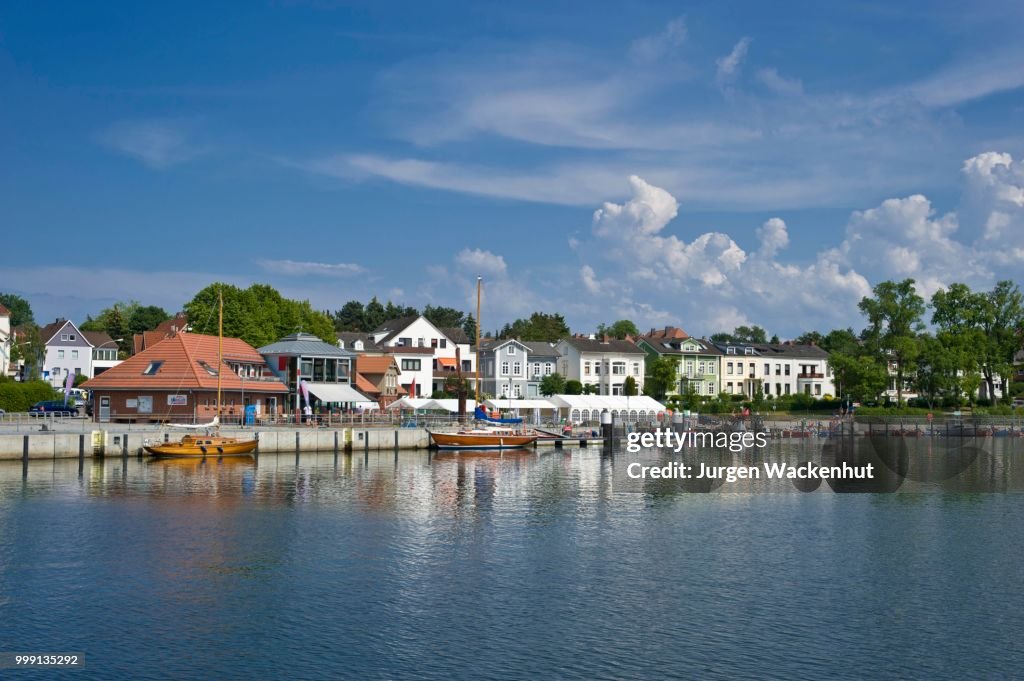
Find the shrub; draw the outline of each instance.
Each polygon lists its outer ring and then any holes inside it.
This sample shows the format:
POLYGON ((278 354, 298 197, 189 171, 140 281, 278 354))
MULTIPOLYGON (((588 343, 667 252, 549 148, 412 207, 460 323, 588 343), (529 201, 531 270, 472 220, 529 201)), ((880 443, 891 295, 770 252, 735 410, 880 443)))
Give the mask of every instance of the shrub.
POLYGON ((27 412, 30 406, 40 401, 60 399, 60 393, 52 388, 48 383, 41 381, 31 382, 8 382, 0 383, 0 408, 10 413, 17 412, 27 412))

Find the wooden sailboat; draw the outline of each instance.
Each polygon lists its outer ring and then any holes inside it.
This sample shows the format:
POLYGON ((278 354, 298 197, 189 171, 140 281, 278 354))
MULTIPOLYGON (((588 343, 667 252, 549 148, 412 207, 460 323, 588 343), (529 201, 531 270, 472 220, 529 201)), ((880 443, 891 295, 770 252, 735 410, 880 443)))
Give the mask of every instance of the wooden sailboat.
POLYGON ((249 456, 259 446, 256 438, 246 439, 220 436, 221 384, 221 373, 223 369, 223 296, 219 294, 218 358, 217 373, 217 414, 211 423, 184 427, 209 429, 206 435, 185 435, 179 441, 150 444, 144 444, 144 449, 155 457, 202 458, 209 456, 215 457, 234 456, 249 456), (208 433, 212 427, 213 434, 208 433))
MULTIPOLYGON (((500 449, 521 448, 535 443, 540 434, 534 430, 522 428, 521 419, 512 420, 507 423, 518 423, 518 426, 509 426, 504 422, 499 426, 495 426, 492 419, 492 423, 453 432, 442 432, 428 431, 434 448, 443 449, 500 449)), ((477 356, 475 380, 475 402, 479 411, 480 407, 479 378, 480 327, 480 299, 482 279, 477 277, 477 309, 476 340, 477 356)))

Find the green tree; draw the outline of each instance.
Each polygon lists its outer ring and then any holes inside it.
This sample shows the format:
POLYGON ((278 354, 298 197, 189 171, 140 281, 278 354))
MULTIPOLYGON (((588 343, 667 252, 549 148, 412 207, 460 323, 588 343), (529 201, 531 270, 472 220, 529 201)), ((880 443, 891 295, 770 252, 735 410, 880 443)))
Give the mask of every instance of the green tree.
POLYGON ((368 332, 376 330, 382 324, 390 318, 387 315, 384 306, 380 303, 376 297, 373 297, 369 303, 365 306, 364 313, 364 330, 368 332))
POLYGON ((629 397, 638 395, 638 392, 635 378, 632 376, 627 376, 623 383, 622 394, 629 397))
POLYGON ((423 316, 438 328, 449 328, 462 327, 466 320, 466 314, 454 308, 428 305, 423 309, 423 316))
POLYGON ((11 293, 0 293, 0 303, 10 311, 10 324, 12 328, 28 324, 34 324, 34 319, 31 306, 27 300, 18 295, 11 293))
POLYGON ((765 330, 759 326, 744 326, 737 326, 733 332, 733 337, 737 343, 767 343, 767 335, 765 330))
POLYGON ((866 354, 850 355, 839 352, 832 352, 829 357, 829 363, 833 371, 838 392, 841 398, 848 398, 854 401, 862 401, 875 400, 886 388, 888 384, 888 371, 885 363, 872 356, 866 354))
POLYGON ((44 342, 41 337, 39 327, 33 323, 23 324, 23 329, 11 346, 11 362, 24 363, 25 373, 22 378, 27 381, 34 381, 40 379, 45 353, 44 342))
POLYGON ((384 308, 384 321, 405 317, 414 316, 419 316, 419 311, 414 307, 399 305, 389 301, 384 308))
POLYGON ((560 374, 556 372, 545 376, 541 380, 539 389, 542 395, 547 396, 559 394, 565 394, 567 388, 565 378, 560 374))
POLYGON ((540 341, 555 342, 569 335, 569 329, 562 315, 535 312, 527 319, 517 319, 513 323, 505 325, 498 333, 498 339, 513 338, 524 341, 540 341))
POLYGON ((332 315, 335 330, 341 332, 368 332, 373 329, 366 329, 364 307, 361 301, 354 300, 350 300, 339 310, 335 311, 332 315))
POLYGON ((639 332, 635 324, 630 320, 619 320, 608 326, 602 323, 597 326, 597 336, 600 337, 607 335, 612 338, 620 339, 624 339, 628 336, 635 337, 639 336, 639 332))
POLYGON ((566 381, 564 394, 573 395, 579 395, 583 394, 583 384, 579 381, 575 379, 570 379, 566 381))
POLYGON ((477 328, 476 320, 472 314, 468 314, 462 326, 463 330, 471 341, 471 342, 475 343, 477 328))
POLYGON ((836 329, 829 332, 824 338, 821 344, 822 348, 828 352, 838 352, 853 356, 861 352, 861 344, 858 338, 851 328, 845 329, 836 329))
POLYGON ((802 334, 795 339, 794 338, 794 343, 801 345, 812 345, 822 346, 824 345, 825 337, 819 331, 809 331, 802 334))
POLYGON ((146 306, 138 306, 132 313, 128 322, 128 329, 129 333, 134 334, 154 329, 163 322, 171 318, 171 315, 159 306, 148 305, 146 306))
POLYGON ((865 333, 865 340, 868 348, 880 362, 892 361, 895 367, 897 396, 898 403, 902 403, 903 388, 907 377, 912 374, 920 349, 918 334, 925 328, 922 319, 925 309, 924 300, 916 292, 913 278, 899 282, 886 281, 875 286, 873 290, 874 296, 863 298, 857 307, 868 317, 869 326, 865 333))
POLYGON ((332 321, 326 314, 314 310, 308 301, 298 301, 283 298, 277 290, 267 285, 255 284, 244 290, 228 284, 212 284, 199 292, 185 307, 194 332, 216 335, 218 331, 218 291, 222 291, 224 299, 224 336, 242 339, 257 349, 295 332, 310 333, 331 344, 337 342, 332 321))
POLYGON ((598 386, 593 384, 583 384, 582 390, 582 394, 587 395, 596 395, 600 393, 600 390, 598 386))
POLYGON ((648 355, 646 363, 646 374, 644 384, 644 393, 660 401, 664 400, 666 395, 677 388, 679 358, 666 356, 662 357, 648 355))

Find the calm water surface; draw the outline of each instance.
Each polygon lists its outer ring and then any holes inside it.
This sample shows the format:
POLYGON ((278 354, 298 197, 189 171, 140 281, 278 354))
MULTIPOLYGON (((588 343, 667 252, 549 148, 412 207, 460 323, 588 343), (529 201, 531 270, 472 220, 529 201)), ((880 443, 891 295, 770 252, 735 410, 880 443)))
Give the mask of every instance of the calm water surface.
MULTIPOLYGON (((707 495, 662 486, 638 491, 620 483, 624 457, 603 457, 596 449, 477 455, 380 454, 264 456, 257 462, 160 462, 140 460, 70 461, 0 464, 0 651, 76 651, 86 656, 85 670, 3 671, 7 678, 352 678, 357 679, 1020 678, 1024 671, 1024 470, 1021 447, 1002 444, 970 461, 970 467, 954 481, 909 480, 894 494, 799 493, 791 486, 723 486, 707 495)), ((804 444, 773 450, 773 456, 803 460, 816 454, 804 444)), ((937 453, 913 451, 911 465, 937 453)))

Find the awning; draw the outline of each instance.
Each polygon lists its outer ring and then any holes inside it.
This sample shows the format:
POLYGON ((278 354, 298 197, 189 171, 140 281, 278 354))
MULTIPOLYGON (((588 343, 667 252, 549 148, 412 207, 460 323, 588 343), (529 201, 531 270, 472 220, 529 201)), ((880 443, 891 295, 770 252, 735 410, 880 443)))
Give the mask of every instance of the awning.
POLYGON ((439 367, 449 367, 453 369, 457 368, 457 362, 455 358, 438 357, 437 360, 439 367))
POLYGON ((341 403, 357 403, 374 402, 347 384, 339 383, 315 383, 311 382, 306 384, 310 392, 324 402, 341 403))

